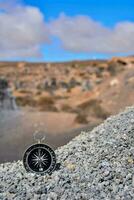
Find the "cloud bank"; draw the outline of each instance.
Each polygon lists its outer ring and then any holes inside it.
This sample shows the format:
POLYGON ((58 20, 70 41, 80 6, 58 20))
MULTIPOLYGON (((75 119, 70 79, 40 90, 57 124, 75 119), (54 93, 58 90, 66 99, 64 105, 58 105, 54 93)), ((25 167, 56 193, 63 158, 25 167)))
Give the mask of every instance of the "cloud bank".
POLYGON ((23 57, 21 58, 30 57, 37 57, 41 56, 41 52, 40 49, 42 45, 47 43, 49 42, 48 31, 47 27, 44 20, 43 15, 39 10, 38 8, 32 7, 26 6, 28 7, 20 6, 13 8, 10 11, 8 10, 5 11, 0 13, 0 58, 4 58, 23 57))
POLYGON ((50 23, 50 29, 52 34, 57 36, 61 41, 62 45, 63 48, 69 51, 76 52, 102 53, 108 54, 125 53, 129 53, 134 52, 134 23, 130 22, 122 22, 115 25, 115 27, 111 28, 112 29, 106 27, 87 16, 83 16, 69 17, 63 14, 56 20, 50 23))
POLYGON ((92 19, 88 16, 80 16, 70 17, 62 14, 56 19, 51 20, 48 22, 46 22, 43 14, 38 8, 29 6, 17 6, 10 8, 10 5, 6 6, 1 4, 0 5, 5 11, 0 11, 0 59, 13 58, 29 58, 42 57, 41 47, 47 44, 50 44, 51 38, 53 36, 58 38, 63 49, 71 52, 80 53, 99 53, 108 54, 112 55, 120 53, 125 53, 129 54, 134 53, 134 22, 121 22, 117 24, 112 28, 109 28, 98 22, 92 19))

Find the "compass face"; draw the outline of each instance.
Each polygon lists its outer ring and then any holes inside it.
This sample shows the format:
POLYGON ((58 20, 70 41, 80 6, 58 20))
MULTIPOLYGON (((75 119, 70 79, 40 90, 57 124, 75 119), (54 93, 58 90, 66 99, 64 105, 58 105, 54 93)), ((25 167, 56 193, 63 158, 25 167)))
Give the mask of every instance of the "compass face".
POLYGON ((48 146, 44 144, 35 144, 28 148, 24 154, 23 161, 24 166, 27 171, 29 172, 33 172, 39 174, 51 173, 55 168, 56 164, 56 156, 53 150, 48 146))

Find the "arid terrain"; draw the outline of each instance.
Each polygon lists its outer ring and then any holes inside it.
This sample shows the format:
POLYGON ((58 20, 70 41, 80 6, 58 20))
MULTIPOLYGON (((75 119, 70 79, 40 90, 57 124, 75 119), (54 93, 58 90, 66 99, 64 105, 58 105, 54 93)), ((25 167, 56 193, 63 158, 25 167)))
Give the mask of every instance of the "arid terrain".
POLYGON ((94 120, 101 120, 106 119, 107 115, 116 113, 118 110, 122 109, 126 106, 133 104, 134 97, 133 93, 134 81, 134 57, 126 57, 124 58, 114 58, 110 60, 106 61, 101 60, 87 61, 78 61, 62 63, 34 63, 18 62, 20 63, 2 62, 0 64, 0 76, 4 76, 8 79, 13 90, 14 95, 19 106, 26 109, 32 108, 32 110, 35 109, 39 111, 56 112, 57 114, 61 113, 65 113, 76 114, 76 122, 83 124, 91 123, 94 120))
POLYGON ((3 112, 1 108, 0 115, 0 151, 4 153, 1 154, 0 161, 6 161, 4 152, 8 148, 7 152, 9 152, 6 158, 19 159, 22 152, 27 145, 31 144, 32 140, 32 135, 37 126, 43 126, 40 128, 46 131, 47 138, 47 142, 55 148, 67 143, 71 139, 78 134, 79 130, 88 128, 88 130, 100 123, 109 116, 117 113, 122 110, 127 106, 133 105, 134 101, 134 57, 122 57, 118 58, 113 58, 109 60, 74 61, 73 62, 57 63, 39 63, 17 62, 0 62, 0 77, 5 77, 9 82, 16 100, 18 107, 18 111, 3 112), (20 147, 21 151, 16 155, 16 149, 20 147))

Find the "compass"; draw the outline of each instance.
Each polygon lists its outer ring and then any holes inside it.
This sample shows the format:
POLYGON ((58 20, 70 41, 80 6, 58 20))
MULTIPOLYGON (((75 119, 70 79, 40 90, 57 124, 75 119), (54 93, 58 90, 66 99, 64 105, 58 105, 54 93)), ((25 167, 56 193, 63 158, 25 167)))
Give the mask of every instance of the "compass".
POLYGON ((27 172, 30 172, 40 174, 44 174, 46 173, 51 174, 51 172, 55 169, 56 165, 56 157, 55 153, 51 147, 47 145, 42 143, 37 143, 39 144, 34 144, 27 149, 24 154, 23 159, 23 164, 27 172))
POLYGON ((23 158, 23 163, 26 170, 26 171, 35 173, 39 174, 43 174, 47 173, 49 174, 55 169, 56 163, 56 157, 55 153, 52 148, 47 145, 42 143, 38 143, 31 146, 25 151, 23 158))

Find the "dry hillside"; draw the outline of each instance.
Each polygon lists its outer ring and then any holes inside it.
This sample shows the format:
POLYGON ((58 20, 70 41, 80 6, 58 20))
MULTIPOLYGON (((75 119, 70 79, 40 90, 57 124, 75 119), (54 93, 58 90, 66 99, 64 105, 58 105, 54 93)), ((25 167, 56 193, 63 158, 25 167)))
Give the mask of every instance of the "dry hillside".
POLYGON ((0 76, 4 76, 8 79, 13 90, 13 93, 19 106, 26 109, 36 109, 39 111, 70 113, 76 114, 75 122, 82 124, 87 124, 93 121, 100 121, 104 119, 108 116, 117 112, 125 107, 133 104, 134 100, 133 90, 134 86, 134 57, 127 57, 123 58, 113 58, 107 61, 105 60, 77 61, 61 63, 39 63, 17 62, 0 62, 0 76))

